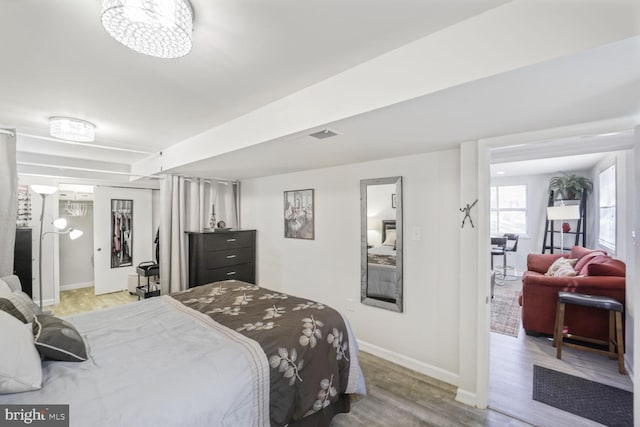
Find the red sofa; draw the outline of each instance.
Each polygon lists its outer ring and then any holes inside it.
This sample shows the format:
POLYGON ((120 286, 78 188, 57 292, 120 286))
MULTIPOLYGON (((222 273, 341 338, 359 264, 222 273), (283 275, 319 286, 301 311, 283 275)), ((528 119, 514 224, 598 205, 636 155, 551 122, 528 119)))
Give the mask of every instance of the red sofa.
MULTIPOLYGON (((569 254, 529 254, 527 258, 527 270, 523 276, 523 286, 519 301, 522 308, 522 320, 525 331, 530 335, 546 334, 553 335, 558 291, 564 291, 611 297, 625 304, 625 264, 597 251, 575 246, 569 254), (552 263, 560 257, 577 258, 578 262, 575 267, 579 276, 571 277, 553 277, 545 275, 552 263)), ((571 334, 608 341, 608 311, 580 306, 566 305, 565 326, 571 334)))

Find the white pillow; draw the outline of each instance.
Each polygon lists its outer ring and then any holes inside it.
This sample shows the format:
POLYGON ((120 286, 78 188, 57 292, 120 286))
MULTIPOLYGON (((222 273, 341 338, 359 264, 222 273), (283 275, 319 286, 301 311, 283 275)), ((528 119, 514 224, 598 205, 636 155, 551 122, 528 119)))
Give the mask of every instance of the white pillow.
POLYGON ((12 291, 12 290, 9 286, 4 280, 0 279, 0 296, 2 296, 10 294, 12 291))
POLYGON ((561 268, 563 271, 563 276, 566 271, 567 267, 573 269, 573 266, 577 263, 578 259, 569 259, 561 257, 555 260, 544 275, 549 276, 554 276, 558 277, 557 273, 561 268))
POLYGON ((14 275, 9 275, 0 278, 2 280, 8 285, 12 292, 21 291, 22 291, 22 287, 19 279, 18 276, 14 275))
POLYGON ((382 244, 386 246, 395 246, 396 244, 396 230, 392 229, 386 231, 386 238, 384 242, 382 244))
POLYGON ((0 351, 0 394, 16 393, 40 389, 42 384, 42 371, 41 360, 35 346, 32 331, 21 322, 7 313, 0 311, 0 341, 2 345, 2 351, 0 351))

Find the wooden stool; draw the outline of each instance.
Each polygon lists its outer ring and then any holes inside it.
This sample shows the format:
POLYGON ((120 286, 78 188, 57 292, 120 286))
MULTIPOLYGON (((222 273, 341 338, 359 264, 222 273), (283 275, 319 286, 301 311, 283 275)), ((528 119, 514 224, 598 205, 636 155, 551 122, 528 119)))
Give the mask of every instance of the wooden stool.
POLYGON ((553 340, 553 346, 557 348, 557 358, 561 359, 562 349, 563 345, 569 347, 593 352, 606 355, 613 360, 616 358, 616 351, 619 367, 620 374, 626 374, 624 366, 624 346, 622 332, 622 319, 623 305, 614 298, 559 291, 553 340), (604 309, 609 311, 609 342, 604 341, 591 338, 575 336, 564 332, 564 322, 565 304, 570 304, 604 309), (571 343, 563 343, 565 337, 595 344, 608 346, 608 351, 571 343))

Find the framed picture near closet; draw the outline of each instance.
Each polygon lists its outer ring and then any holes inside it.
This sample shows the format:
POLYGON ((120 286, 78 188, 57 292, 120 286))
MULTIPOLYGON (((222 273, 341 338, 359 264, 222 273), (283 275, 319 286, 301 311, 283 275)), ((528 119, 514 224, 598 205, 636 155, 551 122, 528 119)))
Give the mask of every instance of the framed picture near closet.
POLYGON ((133 200, 111 199, 111 268, 125 267, 133 265, 133 235, 132 231, 133 227, 133 200))

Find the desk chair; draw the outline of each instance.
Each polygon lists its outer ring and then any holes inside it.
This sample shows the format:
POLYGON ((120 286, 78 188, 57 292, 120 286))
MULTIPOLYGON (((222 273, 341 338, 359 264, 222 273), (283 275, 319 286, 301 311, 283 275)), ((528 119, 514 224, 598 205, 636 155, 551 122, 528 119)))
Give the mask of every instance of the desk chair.
POLYGON ((491 270, 494 270, 494 256, 498 255, 504 257, 505 253, 505 249, 507 244, 507 237, 491 237, 491 270))
POLYGON ((502 238, 492 238, 492 270, 493 268, 493 255, 503 255, 503 264, 495 267, 499 270, 500 278, 506 280, 515 278, 516 276, 509 277, 507 273, 508 269, 513 269, 515 273, 515 267, 508 265, 507 260, 507 256, 509 252, 516 252, 519 240, 519 234, 505 233, 502 238), (493 248, 493 239, 504 239, 505 243, 504 246, 500 247, 493 248))

